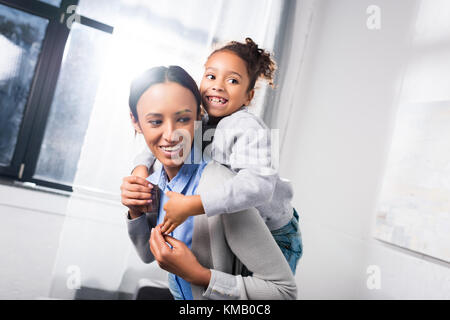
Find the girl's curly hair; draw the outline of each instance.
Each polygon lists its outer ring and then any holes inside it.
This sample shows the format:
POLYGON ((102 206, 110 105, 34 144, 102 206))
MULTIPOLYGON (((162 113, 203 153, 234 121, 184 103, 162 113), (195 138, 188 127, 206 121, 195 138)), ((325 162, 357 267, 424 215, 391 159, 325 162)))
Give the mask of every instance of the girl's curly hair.
POLYGON ((254 89, 256 82, 260 77, 268 81, 270 86, 274 87, 273 80, 276 67, 276 63, 271 56, 270 52, 258 47, 258 46, 251 38, 247 37, 244 43, 233 41, 230 42, 224 46, 212 52, 211 56, 218 52, 227 51, 234 53, 246 62, 250 81, 248 91, 254 89))

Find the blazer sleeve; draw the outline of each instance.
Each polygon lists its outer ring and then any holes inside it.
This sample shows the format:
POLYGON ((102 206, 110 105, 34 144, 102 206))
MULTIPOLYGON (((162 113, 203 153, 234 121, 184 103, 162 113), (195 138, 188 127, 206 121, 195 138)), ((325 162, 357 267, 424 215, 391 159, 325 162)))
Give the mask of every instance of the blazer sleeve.
POLYGON ((150 263, 155 260, 155 259, 150 249, 149 241, 150 237, 150 230, 156 226, 156 213, 146 213, 137 218, 133 219, 129 219, 127 213, 126 220, 128 231, 129 236, 139 256, 144 263, 150 263))
MULTIPOLYGON (((202 295, 207 299, 235 299, 284 300, 297 299, 297 288, 293 274, 285 258, 266 225, 256 209, 252 208, 239 212, 220 216, 223 225, 225 238, 230 249, 237 259, 245 265, 253 274, 249 276, 235 275, 216 270, 211 270, 211 279, 209 285, 202 295)), ((222 180, 224 171, 228 171, 227 175, 232 175, 230 170, 214 162, 214 170, 204 171, 202 178, 206 178, 202 187, 206 187, 215 180, 222 180)), ((212 252, 212 256, 222 253, 212 252)))

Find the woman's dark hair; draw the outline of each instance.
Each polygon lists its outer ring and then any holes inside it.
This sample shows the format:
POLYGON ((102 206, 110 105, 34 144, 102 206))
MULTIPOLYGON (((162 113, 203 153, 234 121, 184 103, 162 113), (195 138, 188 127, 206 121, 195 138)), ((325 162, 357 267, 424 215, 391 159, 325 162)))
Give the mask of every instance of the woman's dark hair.
POLYGON ((131 111, 135 119, 138 120, 137 110, 137 104, 140 98, 147 89, 154 85, 162 83, 171 82, 177 83, 191 91, 195 98, 197 105, 197 116, 200 112, 201 96, 196 83, 192 77, 182 68, 178 66, 171 66, 167 67, 163 66, 158 66, 147 70, 135 78, 132 82, 130 90, 129 105, 131 111))
POLYGON ((255 87, 256 82, 260 77, 266 79, 271 86, 274 87, 273 80, 276 67, 276 62, 272 59, 271 54, 263 49, 259 48, 257 44, 252 39, 247 37, 244 44, 236 41, 232 41, 220 48, 214 51, 209 57, 218 52, 229 51, 235 54, 245 61, 247 65, 247 69, 250 80, 249 86, 247 90, 250 91, 255 87))

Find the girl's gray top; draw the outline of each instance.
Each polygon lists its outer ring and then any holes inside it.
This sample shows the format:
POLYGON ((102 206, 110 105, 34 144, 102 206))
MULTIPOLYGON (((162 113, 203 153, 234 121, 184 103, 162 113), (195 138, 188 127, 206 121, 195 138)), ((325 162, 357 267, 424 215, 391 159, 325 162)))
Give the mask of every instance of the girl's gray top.
MULTIPOLYGON (((297 289, 294 277, 290 268, 281 251, 258 213, 253 207, 233 214, 222 214, 211 217, 200 215, 194 217, 194 229, 191 249, 201 265, 211 270, 211 278, 207 288, 191 285, 193 296, 196 300, 212 299, 217 300, 256 300, 297 299, 297 289), (252 276, 242 276, 243 265, 253 272, 252 276)), ((127 218, 128 233, 141 259, 146 263, 154 262, 154 257, 149 248, 150 229, 156 226, 156 213, 148 213, 132 220, 127 218)), ((224 183, 233 178, 233 173, 229 170, 215 161, 211 161, 204 169, 197 191, 201 192, 213 187, 218 183, 224 183)))
MULTIPOLYGON (((220 120, 215 130, 212 143, 206 147, 204 153, 209 157, 227 167, 237 174, 231 179, 222 184, 218 183, 209 188, 199 192, 206 215, 210 217, 225 213, 231 213, 254 207, 258 210, 267 226, 271 230, 279 229, 288 223, 293 215, 293 208, 291 202, 293 195, 293 190, 290 182, 279 177, 277 170, 279 162, 279 143, 277 130, 270 130, 260 118, 250 112, 244 107, 238 111, 220 120)), ((134 165, 146 165, 149 169, 156 159, 146 147, 134 160, 134 165)), ((210 137, 212 132, 204 131, 203 138, 210 137)))

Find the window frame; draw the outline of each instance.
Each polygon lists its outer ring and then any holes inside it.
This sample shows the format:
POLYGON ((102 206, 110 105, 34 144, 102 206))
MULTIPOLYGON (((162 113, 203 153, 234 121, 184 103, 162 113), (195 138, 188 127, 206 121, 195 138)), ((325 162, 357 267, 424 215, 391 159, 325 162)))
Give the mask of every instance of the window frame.
MULTIPOLYGON (((67 8, 74 5, 78 5, 79 0, 62 0, 60 8, 37 0, 0 0, 0 4, 18 10, 47 19, 48 23, 47 28, 35 69, 23 115, 12 159, 9 166, 0 166, 0 175, 15 180, 23 182, 29 182, 46 187, 72 192, 72 185, 64 184, 33 178, 36 169, 49 115, 61 68, 64 51, 71 30, 65 25, 69 17, 67 8)), ((100 22, 80 15, 78 23, 108 33, 113 34, 114 27, 100 22)))

